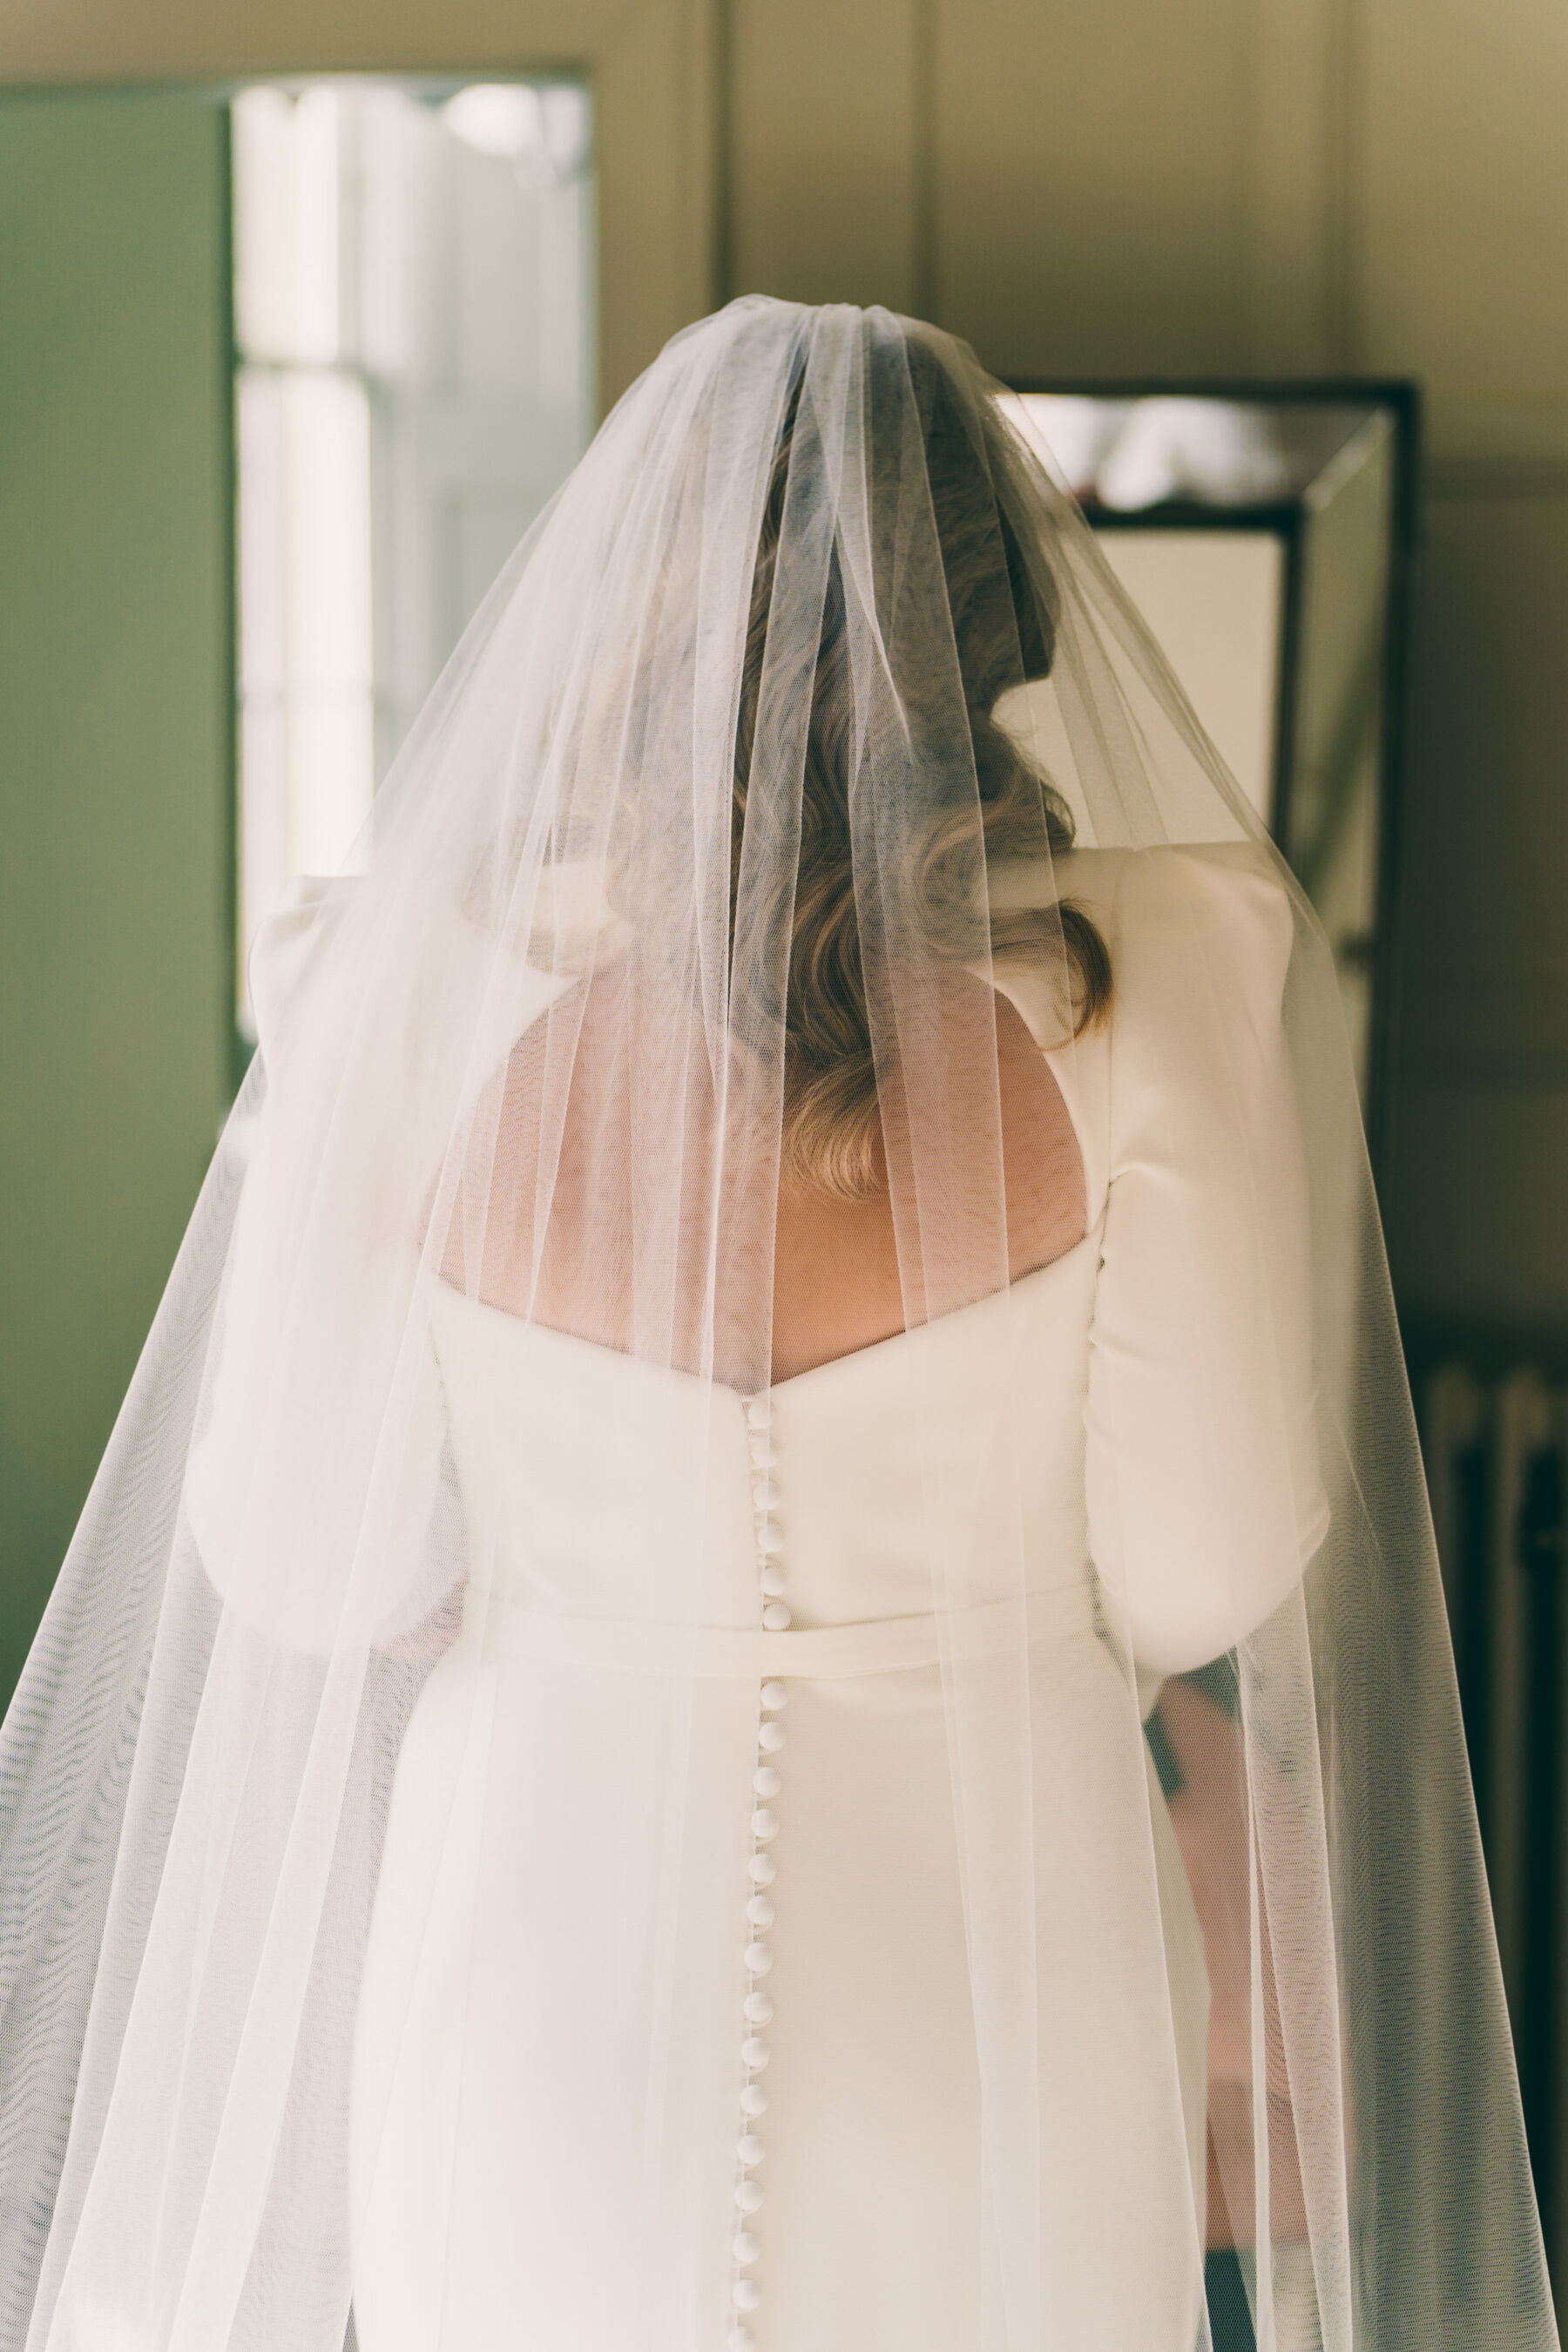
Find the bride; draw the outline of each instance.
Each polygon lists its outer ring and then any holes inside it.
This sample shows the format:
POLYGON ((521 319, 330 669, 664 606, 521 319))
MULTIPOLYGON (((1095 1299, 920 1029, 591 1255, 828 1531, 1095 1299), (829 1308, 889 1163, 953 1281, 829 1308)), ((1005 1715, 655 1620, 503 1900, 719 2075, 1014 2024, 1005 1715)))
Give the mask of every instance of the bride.
POLYGON ((1065 497, 1026 451, 963 347, 890 314, 744 300, 678 337, 623 401, 490 594, 381 794, 357 877, 310 887, 261 935, 251 971, 261 1039, 4 1734, 0 1785, 0 2332, 20 2352, 1191 2352, 1206 2343, 1205 2245, 1237 2246, 1259 2347, 1352 2352, 1555 2346, 1425 1500, 1326 944, 1065 497))

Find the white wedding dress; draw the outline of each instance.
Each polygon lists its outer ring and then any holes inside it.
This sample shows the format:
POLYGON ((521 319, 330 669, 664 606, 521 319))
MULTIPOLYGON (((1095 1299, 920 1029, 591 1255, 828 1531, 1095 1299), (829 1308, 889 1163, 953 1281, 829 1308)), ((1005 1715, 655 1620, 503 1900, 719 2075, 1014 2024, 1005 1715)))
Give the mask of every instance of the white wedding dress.
MULTIPOLYGON (((1005 395, 960 344, 889 311, 745 299, 681 332, 624 397, 500 574, 380 789, 353 866, 262 927, 249 974, 259 1039, 0 1738, 0 2348, 29 2352, 1199 2352, 1205 2237, 1233 2238, 1264 2352, 1558 2352, 1431 1530, 1331 942, 1231 781, 1072 502, 1011 429, 1005 395), (880 1124, 889 1339, 776 1383, 775 1255, 797 1265, 802 1181, 858 1196, 880 1124), (1014 1086, 1027 1043, 976 979, 1005 993, 1057 1083, 1014 1086), (1013 1280, 1024 1231, 1061 1254, 1013 1280)), ((837 1309, 827 1251, 784 1308, 837 1309)))
MULTIPOLYGON (((940 1643, 976 1659, 1029 1643, 1034 1727, 1033 1882, 1039 1979, 1040 2183, 1050 2345, 1105 2352, 1193 2352, 1202 2296, 1208 1982, 1193 1898, 1145 1744, 1127 1735, 1138 1695, 1109 1620, 1128 1624, 1142 1685, 1215 1654, 1277 1602, 1247 1572, 1271 1514, 1294 1513, 1302 1560, 1322 1534, 1305 1321, 1296 1395, 1277 1392, 1280 1332, 1255 1328, 1258 1294, 1295 1297, 1302 1242, 1291 1118, 1276 1083, 1288 907, 1259 859, 1244 849, 1079 856, 1071 882, 1111 938, 1117 1010, 1104 1038, 1051 1056, 1085 1159, 1090 1226, 1076 1247, 1005 1291, 749 1397, 504 1314, 431 1278, 424 1293, 468 1535, 504 1595, 431 1672, 400 1754, 359 2012, 354 2081, 355 2315, 360 2351, 647 2352, 648 2284, 625 2259, 648 2167, 629 2095, 624 2140, 601 2126, 647 2057, 619 1968, 627 1940, 678 1896, 657 1868, 634 1887, 595 1870, 599 1853, 625 1851, 627 1759, 688 1743, 683 1884, 710 1891, 678 1955, 701 2027, 664 2055, 672 2121, 658 2168, 686 2200, 659 2234, 673 2268, 658 2298, 691 2346, 755 2343, 761 2352, 971 2352, 989 2294, 979 2083, 940 1643), (939 1628, 924 1496, 979 1490, 1002 1459, 1031 1517, 1027 1627, 975 1569, 939 1628), (1197 925, 1237 982, 1211 1020, 1253 1038, 1259 1087, 1249 1108, 1206 1093, 1205 1025, 1185 996, 1187 1100, 1172 1097, 1167 1019, 1184 940, 1197 925), (689 1533, 679 1482, 696 1444, 707 1456, 702 1626, 662 1624, 645 1599, 689 1533), (1239 1182, 1238 1119, 1279 1130, 1275 1199, 1239 1182), (1152 1864, 1163 1934, 1140 1898, 1152 1864)), ((1029 981, 998 975, 1028 1020, 1029 981)))

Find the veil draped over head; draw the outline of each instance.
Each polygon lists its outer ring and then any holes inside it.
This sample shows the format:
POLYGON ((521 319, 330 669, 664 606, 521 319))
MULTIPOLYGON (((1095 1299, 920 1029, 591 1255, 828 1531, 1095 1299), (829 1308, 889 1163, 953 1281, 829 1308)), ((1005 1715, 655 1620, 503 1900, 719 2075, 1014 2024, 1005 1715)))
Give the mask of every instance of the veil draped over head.
MULTIPOLYGON (((475 2005, 506 1994, 552 2141, 519 2157, 515 2226, 538 2263, 583 2249, 574 2352, 713 2352, 736 2327, 726 2279, 707 2273, 709 2164, 692 2155, 713 2015, 743 2031, 714 1662, 724 1643, 822 1637, 774 1598, 737 1614, 713 1461, 735 1409, 758 1429, 775 1372, 774 1238, 792 1199, 888 1200, 906 1342, 887 1359, 915 1465, 900 1523, 928 1588, 906 1638, 939 1675, 978 2105, 976 2352, 1208 2343, 1197 2294, 1173 2334, 1140 2318, 1140 2277, 1200 2278, 1205 2240, 1237 2247, 1259 2346, 1357 2352, 1555 2345, 1421 1470, 1327 943, 1066 496, 1022 444, 966 349, 889 313, 750 299, 679 335, 617 406, 489 594, 378 797, 359 875, 301 891, 253 962, 260 1039, 4 1732, 0 1782, 0 2339, 17 2352, 338 2352, 373 2282, 377 2164, 430 1953, 463 1922, 475 2005), (1081 1391, 1039 1396, 1009 1323, 978 1370, 991 1442, 961 1447, 924 1328, 1019 1286, 1018 1167, 999 1071, 1007 1018, 1024 1022, 1071 1114, 1073 1242, 1093 1296, 1081 1391), (510 1423, 485 1376, 459 1398, 441 1319, 478 1301, 552 1368, 510 1423), (1088 1561, 1108 1699, 1085 1746, 1037 1630, 1088 1561), (1172 2001, 1173 1827, 1202 1931, 1210 2011, 1194 2062, 1172 2001), (1039 1460, 1076 1446, 1080 1516, 1038 1523, 1039 1460), (612 1692, 584 1753, 565 1696, 584 1656, 612 1692), (1104 1954, 1101 2016, 1058 1965, 1065 1936, 1104 1954), (1108 2035, 1137 2056, 1135 2116, 1094 2073, 1108 2035), (593 1838, 561 1851, 563 1780, 593 1838)), ((466 2294, 462 2105, 487 2094, 470 2066, 420 2143, 446 2255, 428 2288, 430 2352, 480 2352, 466 2294)))

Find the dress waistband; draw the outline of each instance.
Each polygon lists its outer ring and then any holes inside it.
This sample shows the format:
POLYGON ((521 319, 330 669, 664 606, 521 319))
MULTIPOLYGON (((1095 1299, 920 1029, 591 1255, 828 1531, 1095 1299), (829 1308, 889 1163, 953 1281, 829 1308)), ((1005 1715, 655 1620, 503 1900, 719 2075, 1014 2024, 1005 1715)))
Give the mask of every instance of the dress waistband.
POLYGON ((993 1654, 1044 1638, 1097 1632, 1094 1588, 1085 1581, 963 1610, 781 1632, 562 1615, 516 1604, 507 1607, 493 1639, 502 1657, 594 1667, 610 1672, 716 1680, 837 1679, 931 1668, 945 1656, 961 1661, 993 1654))

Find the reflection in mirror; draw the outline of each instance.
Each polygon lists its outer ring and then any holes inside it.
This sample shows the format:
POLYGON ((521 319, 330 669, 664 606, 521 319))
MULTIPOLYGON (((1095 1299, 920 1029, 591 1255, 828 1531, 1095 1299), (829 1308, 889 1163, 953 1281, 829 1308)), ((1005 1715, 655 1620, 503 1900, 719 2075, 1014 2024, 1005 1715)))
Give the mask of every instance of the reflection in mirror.
POLYGON ((238 737, 237 1011, 248 1034, 245 970, 253 932, 298 873, 337 871, 361 841, 374 792, 458 637, 518 539, 587 445, 594 406, 594 213, 589 93, 574 81, 456 84, 374 79, 271 82, 241 89, 231 106, 237 488, 238 737))
POLYGON ((1016 418, 1082 502, 1111 565, 1147 620, 1236 780, 1279 843, 1321 915, 1332 946, 1373 1152, 1385 1122, 1392 868, 1415 459, 1416 396, 1409 384, 1380 383, 1315 387, 1018 388, 1016 418))

